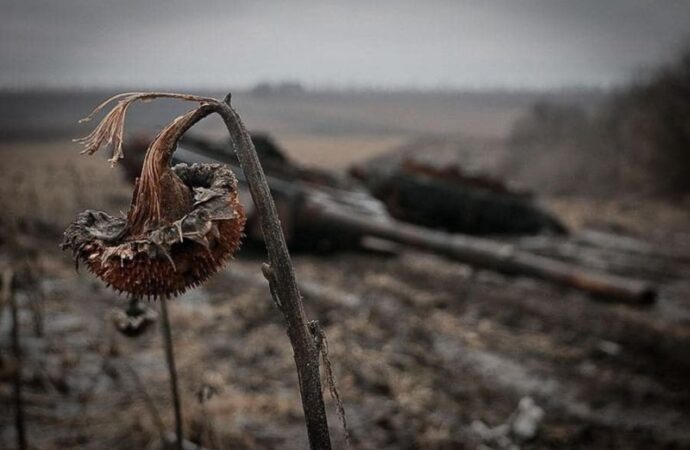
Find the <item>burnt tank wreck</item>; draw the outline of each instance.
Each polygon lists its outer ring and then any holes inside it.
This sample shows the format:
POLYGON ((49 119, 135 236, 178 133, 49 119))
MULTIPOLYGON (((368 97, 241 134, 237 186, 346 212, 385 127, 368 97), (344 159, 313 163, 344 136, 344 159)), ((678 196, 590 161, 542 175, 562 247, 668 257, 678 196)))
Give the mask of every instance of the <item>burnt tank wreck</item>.
MULTIPOLYGON (((656 288, 651 283, 595 270, 553 254, 532 252, 507 240, 522 236, 567 236, 568 231, 557 217, 538 206, 533 195, 512 187, 503 181, 484 174, 465 173, 458 165, 438 167, 403 158, 382 163, 380 159, 352 167, 344 173, 303 166, 291 160, 269 135, 254 133, 252 137, 274 198, 287 242, 292 248, 325 251, 360 248, 370 237, 438 254, 476 267, 505 274, 533 277, 587 292, 597 298, 635 304, 648 304, 656 298, 656 288)), ((173 163, 222 163, 234 170, 239 164, 229 142, 214 142, 200 137, 184 136, 173 156, 173 163)), ((261 232, 245 181, 236 169, 240 192, 247 218, 246 233, 249 239, 262 240, 261 232)), ((124 148, 128 155, 123 165, 127 178, 132 179, 139 173, 148 140, 140 137, 124 148)))

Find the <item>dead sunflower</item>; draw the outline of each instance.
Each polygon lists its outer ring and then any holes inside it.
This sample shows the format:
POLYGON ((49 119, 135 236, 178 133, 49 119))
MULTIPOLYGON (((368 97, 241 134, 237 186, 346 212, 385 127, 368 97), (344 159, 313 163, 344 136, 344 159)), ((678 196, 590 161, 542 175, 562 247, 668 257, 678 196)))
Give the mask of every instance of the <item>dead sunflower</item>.
POLYGON ((114 97, 99 106, 86 121, 114 100, 120 100, 90 135, 80 140, 86 147, 83 153, 92 154, 105 144, 113 146, 112 164, 124 157, 121 149, 125 114, 129 106, 135 101, 161 97, 171 97, 200 102, 200 106, 177 118, 160 132, 148 148, 140 176, 136 181, 130 208, 126 217, 114 217, 104 212, 89 210, 82 212, 65 231, 62 249, 71 248, 77 264, 80 260, 95 274, 113 288, 136 297, 164 298, 180 294, 188 288, 199 285, 223 267, 239 247, 245 222, 245 215, 239 200, 236 177, 228 167, 218 164, 181 164, 171 167, 171 159, 180 138, 189 128, 212 111, 207 99, 200 97, 153 93, 133 93, 114 97))

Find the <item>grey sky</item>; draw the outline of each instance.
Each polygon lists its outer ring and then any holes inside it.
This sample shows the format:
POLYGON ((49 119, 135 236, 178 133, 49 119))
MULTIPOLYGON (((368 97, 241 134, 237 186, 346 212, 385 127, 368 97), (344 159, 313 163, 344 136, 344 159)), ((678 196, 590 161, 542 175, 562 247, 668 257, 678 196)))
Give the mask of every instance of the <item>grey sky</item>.
POLYGON ((166 0, 0 0, 0 86, 40 86, 245 87, 260 81, 297 80, 310 86, 432 87, 556 87, 568 85, 607 85, 624 81, 643 69, 671 57, 690 36, 690 1, 608 0, 400 1, 286 1, 282 2, 202 0, 196 1, 166 0))

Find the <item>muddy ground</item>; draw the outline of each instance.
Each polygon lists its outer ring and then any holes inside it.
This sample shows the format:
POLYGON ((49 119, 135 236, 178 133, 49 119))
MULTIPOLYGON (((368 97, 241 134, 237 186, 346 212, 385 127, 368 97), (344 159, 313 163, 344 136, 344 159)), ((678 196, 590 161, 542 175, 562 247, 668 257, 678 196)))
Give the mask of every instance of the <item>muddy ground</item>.
MULTIPOLYGON (((639 307, 596 301, 577 291, 526 278, 509 278, 424 253, 395 247, 321 254, 299 252, 293 256, 309 317, 319 321, 328 338, 330 360, 346 411, 352 449, 545 449, 549 448, 604 449, 690 448, 690 217, 686 205, 629 199, 616 201, 560 197, 543 200, 576 230, 575 237, 559 241, 519 240, 525 248, 615 273, 651 280, 660 284, 660 298, 653 306, 639 307), (633 237, 635 245, 603 248, 576 238, 594 230, 619 237, 633 237)), ((78 210, 97 207, 114 213, 127 208, 130 192, 122 177, 99 158, 80 158, 74 145, 62 142, 14 144, 4 146, 1 187, 0 259, 16 272, 22 347, 25 409, 30 449, 160 448, 160 433, 173 430, 167 374, 157 324, 135 339, 118 334, 112 322, 113 309, 126 307, 126 301, 84 272, 76 273, 70 256, 57 249, 63 228, 78 210)), ((261 247, 247 243, 235 261, 206 285, 173 301, 170 306, 188 439, 216 449, 306 448, 306 439, 290 345, 259 268, 264 259, 261 247)), ((14 448, 9 347, 10 313, 4 305, 0 318, 2 358, 0 370, 0 448, 14 448)), ((334 402, 328 397, 329 420, 335 447, 347 449, 334 402)))

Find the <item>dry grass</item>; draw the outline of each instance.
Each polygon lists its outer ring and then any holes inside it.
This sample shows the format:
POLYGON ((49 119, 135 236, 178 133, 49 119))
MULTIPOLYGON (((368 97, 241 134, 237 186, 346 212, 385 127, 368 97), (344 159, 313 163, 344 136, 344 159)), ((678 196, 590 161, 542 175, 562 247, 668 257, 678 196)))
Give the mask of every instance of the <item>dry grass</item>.
POLYGON ((2 226, 23 227, 24 231, 30 231, 32 226, 45 227, 61 230, 69 224, 80 210, 101 207, 113 213, 127 210, 131 194, 130 188, 125 184, 119 170, 110 168, 104 157, 98 156, 87 157, 79 154, 78 145, 66 139, 57 139, 53 141, 20 142, 0 143, 0 156, 3 166, 2 182, 0 182, 0 205, 7 220, 3 220, 2 226))

